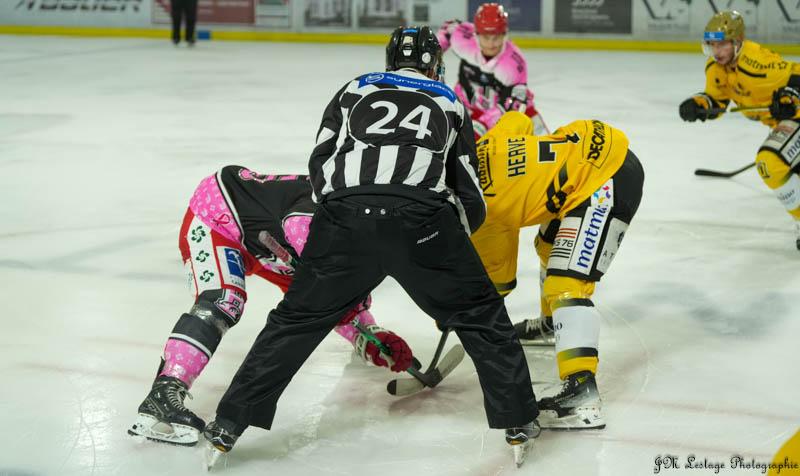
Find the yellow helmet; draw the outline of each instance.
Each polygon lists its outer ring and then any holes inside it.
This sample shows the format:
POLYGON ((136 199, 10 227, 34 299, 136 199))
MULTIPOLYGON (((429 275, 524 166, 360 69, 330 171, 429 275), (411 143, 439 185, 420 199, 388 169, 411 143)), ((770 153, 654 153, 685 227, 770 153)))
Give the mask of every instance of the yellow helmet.
POLYGON ((703 38, 704 42, 722 41, 729 40, 737 41, 741 43, 744 39, 745 30, 745 26, 743 18, 741 14, 734 10, 729 10, 725 11, 721 11, 712 16, 705 28, 703 38))

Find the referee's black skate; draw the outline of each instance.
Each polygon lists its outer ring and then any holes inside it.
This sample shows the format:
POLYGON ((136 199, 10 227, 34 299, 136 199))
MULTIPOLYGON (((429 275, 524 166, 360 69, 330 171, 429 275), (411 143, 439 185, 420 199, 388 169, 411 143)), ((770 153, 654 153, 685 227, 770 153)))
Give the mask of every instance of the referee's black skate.
POLYGON ((514 454, 514 459, 515 463, 518 468, 523 464, 533 444, 532 440, 538 437, 541 431, 537 421, 534 421, 521 427, 510 428, 505 430, 505 438, 507 443, 512 447, 514 454))
POLYGON ((161 376, 156 379, 150 392, 139 407, 137 420, 128 433, 134 436, 142 436, 150 440, 154 441, 186 446, 193 446, 198 443, 199 433, 205 426, 204 421, 191 411, 186 408, 183 403, 185 396, 189 395, 186 384, 177 378, 165 376, 161 376))
POLYGON ((540 317, 533 319, 526 319, 514 325, 514 329, 522 345, 543 346, 551 346, 555 345, 555 337, 552 317, 549 316, 545 317, 540 317))
POLYGON ((204 457, 207 470, 211 470, 214 466, 222 454, 226 454, 232 450, 239 436, 236 432, 233 424, 222 419, 218 419, 209 423, 203 431, 203 435, 205 440, 204 457))
POLYGON ((567 377, 560 392, 556 396, 542 398, 538 403, 540 414, 538 420, 541 427, 547 429, 564 430, 600 429, 605 428, 605 421, 602 414, 602 404, 594 375, 589 371, 582 371, 567 377))

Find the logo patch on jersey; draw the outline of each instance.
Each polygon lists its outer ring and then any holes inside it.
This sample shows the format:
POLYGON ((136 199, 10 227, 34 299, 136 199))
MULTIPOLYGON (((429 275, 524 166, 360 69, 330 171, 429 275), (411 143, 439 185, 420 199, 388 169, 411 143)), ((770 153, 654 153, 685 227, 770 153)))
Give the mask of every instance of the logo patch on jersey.
POLYGON ((490 191, 493 184, 489 160, 489 152, 488 150, 490 146, 488 138, 477 144, 478 169, 479 177, 479 183, 485 196, 494 196, 495 194, 490 191))
POLYGON ((796 174, 791 174, 790 179, 782 186, 774 190, 774 192, 779 200, 789 212, 797 208, 800 207, 800 177, 796 174))
POLYGON ((628 224, 616 218, 611 219, 606 236, 605 242, 599 256, 596 268, 602 273, 606 273, 610 264, 617 253, 626 232, 628 228, 628 224))
POLYGON ((229 289, 223 289, 222 296, 215 301, 215 306, 226 315, 231 318, 233 324, 235 325, 239 320, 243 312, 244 304, 245 302, 244 297, 237 292, 229 289))
POLYGON ((570 261, 569 268, 586 274, 590 274, 597 255, 602 233, 611 210, 611 204, 607 205, 599 205, 590 207, 586 210, 578 238, 578 245, 570 261))
POLYGON ((275 181, 288 181, 300 179, 303 176, 297 175, 276 175, 272 174, 268 175, 255 172, 245 168, 239 170, 237 176, 243 181, 254 181, 262 184, 275 181))
POLYGON ((377 74, 371 74, 367 75, 364 79, 365 84, 372 84, 380 81, 384 78, 384 74, 380 73, 375 73, 377 74))
POLYGON ((509 138, 507 144, 507 160, 508 178, 525 175, 526 165, 526 156, 525 137, 520 137, 518 138, 509 138))
POLYGON ((783 121, 774 127, 761 147, 775 151, 788 164, 793 167, 800 163, 800 124, 793 121, 783 121))
POLYGON ((800 158, 800 133, 796 133, 793 139, 788 142, 783 152, 784 159, 793 167, 795 166, 800 158))
POLYGON ((199 225, 191 230, 191 241, 199 243, 207 236, 204 225, 199 225))
POLYGON ((592 206, 602 205, 606 205, 613 206, 614 203, 613 198, 613 190, 614 188, 613 179, 609 179, 608 181, 592 194, 591 201, 592 206))
POLYGON ((600 250, 599 249, 606 223, 610 215, 614 202, 614 194, 613 179, 609 179, 606 183, 593 193, 590 206, 586 211, 580 225, 580 229, 576 241, 576 247, 571 256, 568 268, 583 274, 591 274, 593 266, 600 250))
POLYGON ((438 230, 433 233, 417 240, 416 243, 418 245, 426 242, 429 241, 439 235, 439 231, 438 230))
POLYGON ((389 73, 372 73, 361 77, 358 84, 359 88, 369 84, 384 84, 415 89, 419 89, 435 93, 446 98, 451 102, 456 102, 457 98, 453 90, 443 83, 437 81, 426 79, 420 79, 389 73))
POLYGON ((569 269, 569 263, 576 246, 578 236, 578 232, 581 224, 581 219, 577 217, 566 217, 562 222, 555 237, 547 265, 548 269, 558 269, 565 270, 569 269))
POLYGON ((238 174, 237 174, 240 179, 244 181, 255 181, 260 183, 264 183, 270 180, 270 176, 263 174, 258 173, 245 168, 239 170, 238 174))
POLYGON ((605 125, 603 122, 596 120, 592 120, 591 122, 593 130, 592 135, 589 141, 589 151, 587 155, 587 161, 596 168, 601 168, 607 156, 607 151, 605 150, 606 140, 607 142, 605 125))
POLYGON ((757 170, 759 174, 763 179, 767 179, 771 178, 767 164, 763 161, 758 161, 756 162, 757 168, 757 170))
POLYGON ((245 266, 240 252, 234 248, 224 247, 216 247, 218 261, 222 272, 222 283, 234 286, 243 290, 245 289, 245 266))

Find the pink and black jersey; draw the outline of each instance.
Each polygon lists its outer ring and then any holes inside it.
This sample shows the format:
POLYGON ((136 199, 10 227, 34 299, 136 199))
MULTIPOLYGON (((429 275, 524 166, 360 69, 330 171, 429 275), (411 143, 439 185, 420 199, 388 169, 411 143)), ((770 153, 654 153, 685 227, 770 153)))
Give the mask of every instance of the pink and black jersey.
POLYGON ((223 167, 215 174, 206 178, 197 189, 190 202, 190 208, 196 217, 212 228, 234 241, 241 243, 245 249, 263 264, 276 261, 276 257, 258 238, 260 231, 266 231, 296 259, 303 248, 287 238, 285 228, 292 217, 309 217, 314 214, 315 206, 311 198, 312 189, 307 175, 263 175, 241 166, 232 165, 223 167))

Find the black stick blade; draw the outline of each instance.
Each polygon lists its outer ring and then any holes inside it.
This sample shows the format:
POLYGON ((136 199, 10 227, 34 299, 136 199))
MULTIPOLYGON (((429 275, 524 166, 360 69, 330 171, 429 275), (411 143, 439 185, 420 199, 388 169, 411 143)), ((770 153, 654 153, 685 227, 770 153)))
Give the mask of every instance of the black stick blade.
POLYGON ((705 169, 695 169, 694 174, 698 176, 719 177, 729 177, 732 176, 728 173, 716 171, 705 169))
POLYGON ((710 170, 706 169, 696 169, 694 173, 695 175, 700 176, 714 177, 729 178, 739 174, 755 166, 755 162, 752 162, 736 170, 728 172, 710 170))

